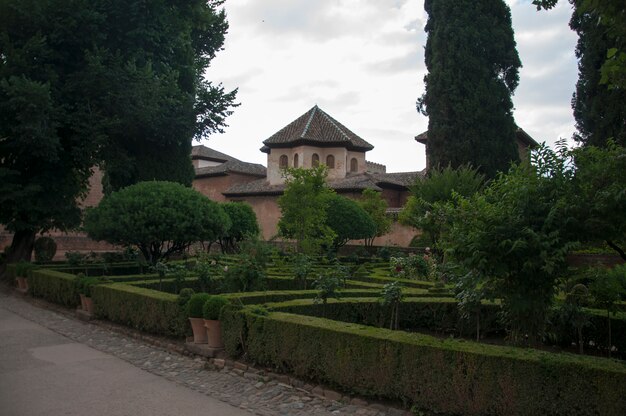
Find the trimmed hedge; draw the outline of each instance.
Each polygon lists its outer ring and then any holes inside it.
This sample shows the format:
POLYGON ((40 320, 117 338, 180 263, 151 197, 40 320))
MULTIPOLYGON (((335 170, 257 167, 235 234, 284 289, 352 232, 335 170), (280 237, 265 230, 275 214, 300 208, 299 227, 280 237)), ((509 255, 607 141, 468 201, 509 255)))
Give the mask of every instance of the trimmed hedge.
POLYGON ((108 319, 113 322, 131 327, 145 332, 179 338, 184 337, 190 333, 190 327, 183 308, 177 302, 177 296, 170 294, 119 283, 114 283, 92 287, 92 296, 95 307, 95 313, 98 318, 108 319))
POLYGON ((28 278, 29 288, 29 292, 35 297, 42 298, 50 302, 62 305, 71 308, 77 307, 80 303, 79 296, 75 282, 77 278, 74 275, 53 270, 45 269, 38 269, 32 271, 28 278))
POLYGON ((265 316, 256 314, 246 308, 223 307, 221 317, 227 353, 233 357, 245 352, 248 358, 262 365, 359 394, 390 399, 414 404, 418 407, 446 413, 476 415, 593 415, 620 416, 626 414, 626 363, 567 354, 553 354, 534 350, 478 344, 456 340, 443 340, 420 334, 413 334, 278 312, 265 316))
MULTIPOLYGON (((384 328, 389 327, 391 314, 391 305, 383 306, 378 298, 342 298, 338 299, 329 299, 327 305, 316 304, 311 300, 301 299, 267 304, 266 307, 271 310, 295 314, 325 318, 338 321, 384 328)), ((402 330, 415 331, 424 330, 446 333, 458 333, 471 336, 475 330, 475 320, 465 320, 460 317, 455 299, 450 298, 409 297, 404 299, 399 308, 399 326, 402 330)), ((497 319, 497 313, 500 309, 498 305, 486 303, 481 307, 481 334, 490 333, 503 330, 497 319)))

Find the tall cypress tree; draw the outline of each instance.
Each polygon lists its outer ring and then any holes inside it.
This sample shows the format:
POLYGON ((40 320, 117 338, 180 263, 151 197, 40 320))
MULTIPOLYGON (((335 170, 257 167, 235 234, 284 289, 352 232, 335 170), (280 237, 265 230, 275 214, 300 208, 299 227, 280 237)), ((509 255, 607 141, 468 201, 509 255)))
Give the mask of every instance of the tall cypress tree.
POLYGON ((506 171, 512 161, 519 161, 515 139, 516 127, 512 112, 513 107, 511 96, 519 82, 518 70, 521 66, 513 34, 510 9, 503 0, 425 0, 425 8, 429 17, 426 27, 428 38, 425 54, 426 65, 429 72, 425 77, 426 92, 418 101, 418 110, 429 117, 427 155, 432 166, 448 166, 456 167, 466 164, 471 164, 489 177, 494 177, 498 171, 506 171))
POLYGON ((584 11, 581 7, 583 0, 569 0, 576 6, 569 26, 580 35, 575 52, 578 59, 579 77, 572 103, 578 132, 573 136, 582 145, 593 145, 603 147, 606 143, 607 139, 612 138, 622 146, 626 146, 626 89, 611 87, 605 83, 600 83, 601 77, 601 69, 606 60, 608 50, 615 46, 614 39, 610 38, 606 28, 598 24, 600 20, 597 12, 593 10, 584 11))

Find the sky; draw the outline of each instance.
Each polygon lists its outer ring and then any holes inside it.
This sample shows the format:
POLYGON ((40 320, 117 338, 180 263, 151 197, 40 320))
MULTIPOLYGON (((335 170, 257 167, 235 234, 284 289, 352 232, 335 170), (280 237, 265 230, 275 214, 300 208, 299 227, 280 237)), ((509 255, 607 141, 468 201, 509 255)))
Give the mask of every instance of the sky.
MULTIPOLYGON (((323 110, 375 147, 366 155, 367 160, 387 165, 387 172, 417 171, 426 167, 425 147, 414 140, 415 135, 427 130, 428 118, 416 112, 415 101, 424 91, 424 49, 427 38, 424 29, 427 17, 421 0, 226 0, 225 7, 230 27, 223 50, 213 60, 205 77, 215 83, 222 83, 227 91, 238 88, 237 101, 241 104, 227 120, 228 126, 223 134, 215 134, 200 143, 244 161, 265 164, 267 155, 259 151, 263 141, 317 104, 323 110)), ((574 52, 577 36, 568 27, 571 10, 568 2, 562 1, 552 11, 537 11, 529 0, 505 0, 511 9, 517 47, 523 66, 520 71, 520 83, 513 97, 515 121, 537 141, 552 145, 560 138, 570 139, 575 129, 570 102, 577 78, 577 63, 574 52)))

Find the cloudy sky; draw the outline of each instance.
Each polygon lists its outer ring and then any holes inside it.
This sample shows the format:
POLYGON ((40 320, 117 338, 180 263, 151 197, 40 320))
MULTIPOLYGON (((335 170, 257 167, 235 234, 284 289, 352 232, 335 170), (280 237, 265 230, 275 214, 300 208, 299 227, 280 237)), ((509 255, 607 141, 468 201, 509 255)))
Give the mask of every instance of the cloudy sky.
MULTIPOLYGON (((427 129, 428 119, 416 112, 415 101, 424 91, 423 78, 426 72, 423 54, 426 38, 423 28, 427 18, 421 0, 226 0, 225 7, 230 25, 224 50, 218 54, 207 74, 209 80, 223 83, 226 89, 239 88, 238 100, 241 104, 229 118, 226 133, 213 135, 203 144, 245 161, 266 164, 266 155, 259 151, 263 141, 316 104, 376 148, 366 155, 368 160, 387 165, 388 172, 422 170, 425 166, 425 147, 414 141, 414 136, 427 129)), ((575 53, 576 35, 567 28, 571 10, 568 3, 562 0, 556 10, 537 12, 529 0, 506 0, 511 8, 518 51, 523 64, 520 74, 520 84, 514 97, 516 122, 538 141, 551 144, 561 137, 570 138, 575 128, 570 103, 577 77, 575 53)))

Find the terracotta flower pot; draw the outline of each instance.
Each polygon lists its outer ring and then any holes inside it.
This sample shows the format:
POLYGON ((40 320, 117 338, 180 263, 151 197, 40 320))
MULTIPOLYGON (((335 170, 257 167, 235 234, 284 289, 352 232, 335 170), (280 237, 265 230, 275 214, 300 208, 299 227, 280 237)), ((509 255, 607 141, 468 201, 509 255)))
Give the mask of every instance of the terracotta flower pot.
POLYGON ((94 306, 92 298, 90 297, 85 296, 84 299, 84 304, 85 308, 84 310, 91 315, 95 314, 94 313, 94 306))
POLYGON ((207 344, 207 331, 204 325, 204 320, 201 318, 188 318, 191 324, 194 339, 194 343, 199 344, 207 344))
POLYGON ((18 287, 18 289, 25 291, 29 290, 28 289, 28 282, 27 278, 23 277, 17 277, 16 279, 18 287))
POLYGON ((81 305, 81 309, 84 311, 86 311, 85 299, 85 295, 83 294, 79 294, 81 305))
POLYGON ((219 320, 204 320, 204 326, 206 327, 206 331, 208 336, 208 346, 212 348, 224 348, 224 344, 222 339, 221 328, 221 324, 219 320))

